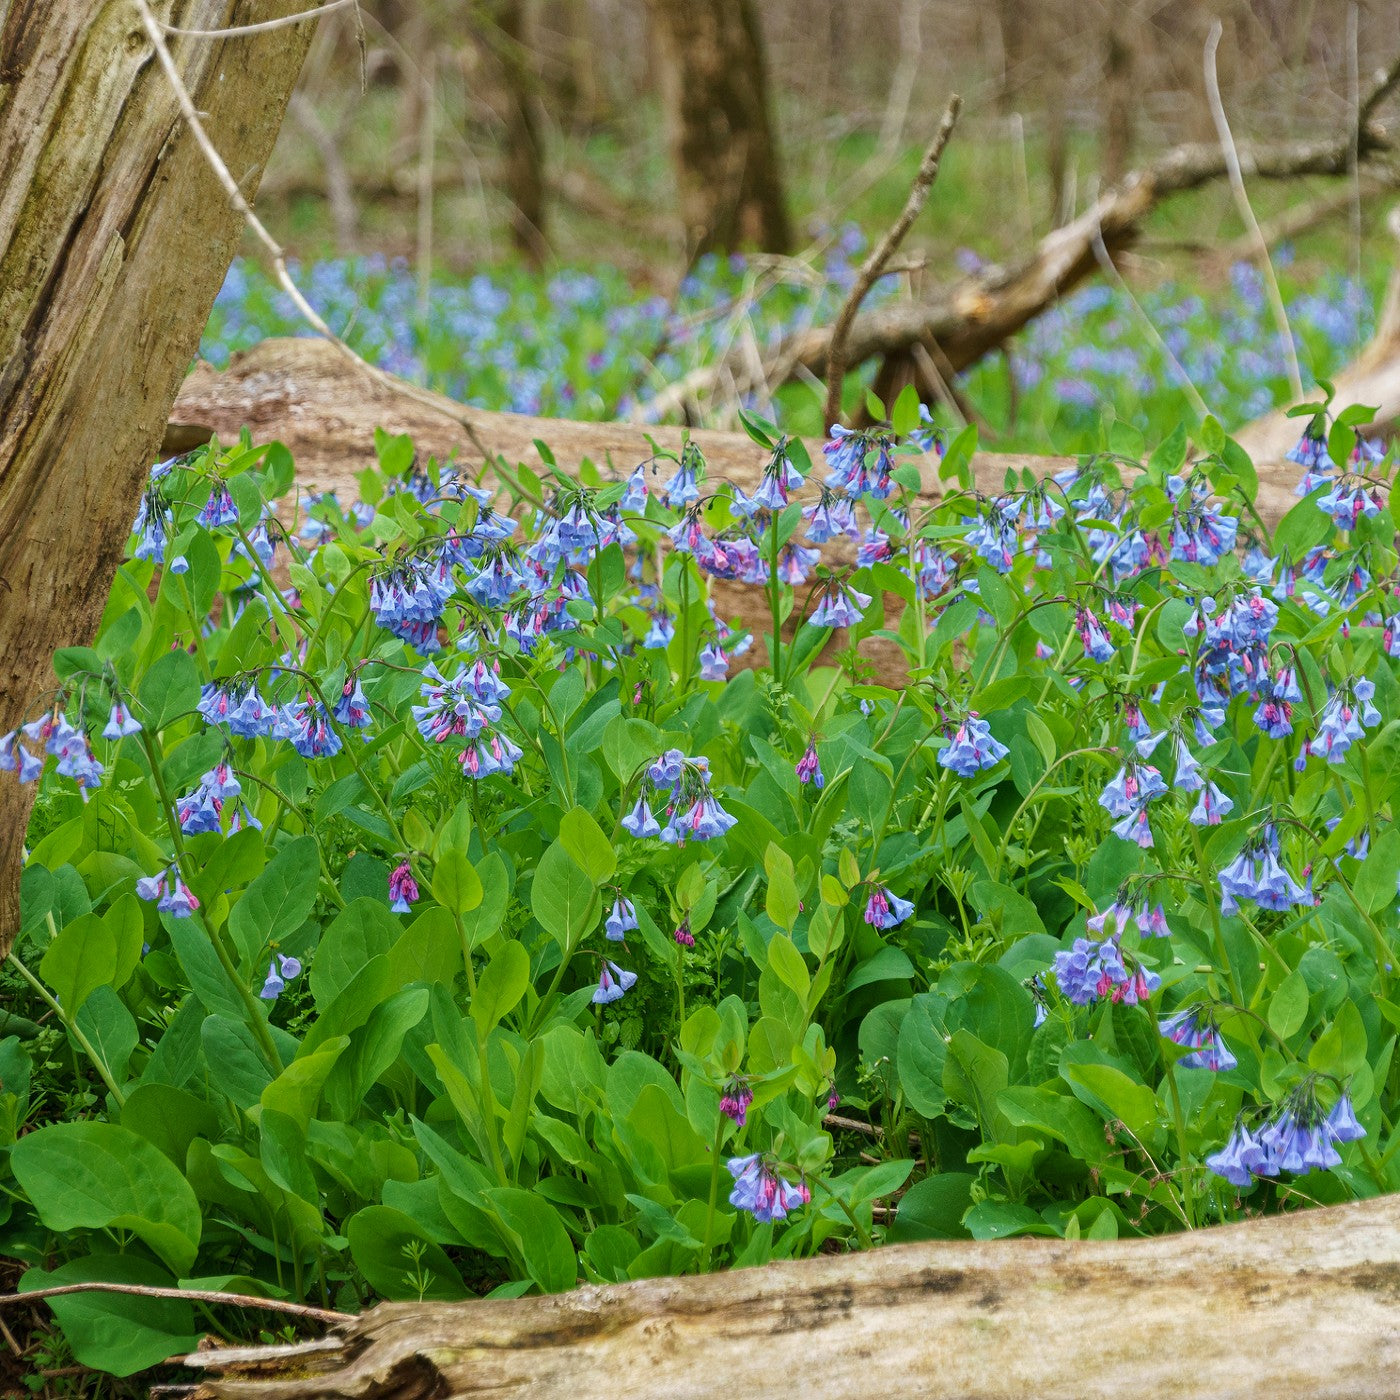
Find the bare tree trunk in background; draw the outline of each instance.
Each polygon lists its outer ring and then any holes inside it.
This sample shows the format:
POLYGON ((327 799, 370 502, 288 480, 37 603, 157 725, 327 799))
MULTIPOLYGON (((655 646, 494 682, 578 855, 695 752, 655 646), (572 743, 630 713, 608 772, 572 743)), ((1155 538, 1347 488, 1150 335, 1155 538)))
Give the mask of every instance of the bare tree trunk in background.
POLYGON ((1068 86, 1056 62, 1056 48, 1068 26, 1065 14, 1058 7, 1053 14, 1026 4, 1024 0, 998 0, 997 12, 1004 66, 999 105, 1005 116, 1017 110, 1029 116, 1029 131, 1041 133, 1048 190, 1046 210, 1051 228, 1059 227, 1073 217, 1073 201, 1068 192, 1069 153, 1068 86))
POLYGON ((793 241, 768 97, 766 63, 755 7, 750 0, 648 0, 679 200, 689 251, 700 252, 752 246, 767 252, 790 252, 793 241))
MULTIPOLYGON (((50 657, 56 648, 91 641, 170 410, 240 237, 242 224, 188 132, 134 8, 104 0, 10 0, 0 4, 0 695, 0 734, 35 714, 31 707, 55 684, 50 657)), ((172 51, 212 137, 247 194, 255 192, 314 28, 308 22, 244 39, 171 38, 172 51)), ((0 956, 17 930, 20 857, 33 790, 0 781, 0 956)), ((189 0, 177 8, 182 27, 208 29, 272 18, 306 8, 302 0, 189 0)), ((153 0, 156 17, 170 21, 173 0, 153 0)))
POLYGON ((1061 227, 1074 216, 1073 198, 1068 188, 1068 117, 1065 88, 1057 83, 1051 83, 1044 97, 1044 112, 1049 220, 1052 228, 1061 227))
POLYGON ((502 68, 505 105, 505 191, 511 203, 510 225, 513 244, 533 263, 540 266, 547 256, 543 134, 533 61, 533 0, 498 0, 489 12, 498 30, 497 43, 502 68))
POLYGON ((587 132, 598 124, 603 114, 603 104, 596 63, 598 44, 588 0, 566 0, 566 18, 568 33, 568 61, 570 92, 570 125, 575 132, 587 132))
POLYGON ((1134 87, 1136 36, 1133 32, 1135 19, 1130 4, 1110 6, 1106 23, 1104 54, 1104 76, 1101 93, 1100 179, 1105 184, 1117 184, 1129 170, 1132 153, 1136 110, 1139 96, 1134 87))

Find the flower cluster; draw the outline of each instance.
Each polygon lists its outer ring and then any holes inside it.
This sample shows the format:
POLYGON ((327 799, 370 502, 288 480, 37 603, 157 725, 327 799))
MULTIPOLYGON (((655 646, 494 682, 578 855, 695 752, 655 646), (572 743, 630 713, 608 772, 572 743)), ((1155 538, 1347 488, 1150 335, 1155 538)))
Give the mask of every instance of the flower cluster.
POLYGON ((1211 1014, 1201 1007, 1192 1005, 1158 1021, 1160 1033, 1175 1044, 1188 1048, 1191 1052, 1180 1058, 1177 1063, 1184 1068, 1200 1068, 1216 1071, 1228 1071, 1237 1067, 1237 1059, 1225 1044, 1211 1014))
POLYGON ((769 1222, 782 1219, 810 1201, 810 1191, 805 1182, 794 1184, 785 1180, 777 1173, 776 1164, 766 1154, 756 1153, 730 1159, 727 1166, 735 1182, 729 1197, 730 1204, 753 1215, 757 1222, 769 1222))
POLYGON ((1364 1138, 1367 1133, 1357 1119, 1349 1094, 1342 1092, 1330 1110, 1323 1110, 1318 1100, 1316 1080, 1309 1078, 1290 1094, 1274 1116, 1252 1131, 1241 1119, 1223 1148, 1205 1159, 1210 1170, 1234 1186, 1245 1189, 1257 1178, 1275 1177, 1284 1172, 1299 1175, 1340 1165, 1341 1157, 1335 1146, 1364 1138))
POLYGON ((1160 985, 1160 976, 1139 964, 1126 962, 1116 937, 1096 941, 1081 937, 1076 939, 1070 949, 1057 952, 1053 960, 1053 970, 1060 992, 1072 1003, 1083 1006, 1105 999, 1129 1005, 1145 1002, 1160 985))
POLYGON ((622 826, 635 838, 657 837, 666 842, 679 845, 689 840, 707 840, 722 835, 735 824, 735 819, 721 807, 710 791, 709 761, 704 757, 688 758, 678 749, 670 749, 646 768, 644 779, 644 788, 631 812, 622 818, 622 826), (663 805, 666 822, 662 825, 653 813, 653 805, 663 805))

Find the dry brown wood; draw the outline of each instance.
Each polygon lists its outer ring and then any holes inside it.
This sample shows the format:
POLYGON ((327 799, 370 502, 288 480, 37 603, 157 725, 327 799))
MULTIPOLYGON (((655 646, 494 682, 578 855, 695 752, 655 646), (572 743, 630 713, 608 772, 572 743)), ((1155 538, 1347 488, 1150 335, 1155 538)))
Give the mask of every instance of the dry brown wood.
POLYGON ((840 422, 842 391, 846 366, 845 345, 852 323, 870 289, 885 270, 923 208, 940 169, 942 155, 963 107, 960 95, 954 94, 949 101, 934 137, 927 148, 902 211, 863 263, 835 319, 828 348, 827 393, 823 422, 829 427, 840 422))
MULTIPOLYGON (((55 648, 90 641, 125 543, 140 490, 173 400, 241 233, 241 222, 183 125, 174 93, 157 65, 137 7, 112 0, 10 0, 0 7, 0 733, 29 716, 54 682, 50 660, 55 648)), ((169 41, 205 121, 248 196, 257 188, 315 22, 244 37, 172 37, 169 41)), ((32 788, 0 782, 0 955, 8 949, 16 926, 19 856, 32 788)), ((158 0, 155 18, 191 29, 218 29, 306 10, 304 0, 158 0)))
MULTIPOLYGON (((215 437, 231 443, 246 425, 257 442, 280 440, 296 460, 298 482, 307 488, 334 489, 348 500, 355 495, 357 474, 375 463, 374 428, 411 435, 420 453, 481 467, 489 457, 541 467, 536 441, 546 443, 564 471, 574 473, 585 457, 605 470, 628 471, 653 455, 649 437, 664 449, 679 453, 685 431, 677 427, 646 427, 626 422, 590 423, 477 410, 382 374, 371 379, 324 340, 270 339, 235 357, 224 373, 200 363, 186 381, 172 409, 163 450, 167 457, 215 437)), ((690 434, 705 455, 711 479, 728 479, 750 493, 757 487, 766 456, 745 434, 694 429, 690 434)), ((1013 454, 977 453, 972 464, 978 488, 989 494, 1002 491, 1007 470, 1056 471, 1071 464, 1072 459, 1013 454)), ((711 591, 721 616, 738 620, 758 635, 767 629, 767 603, 760 591, 737 582, 716 580, 711 591)), ((897 647, 870 638, 861 649, 884 679, 903 675, 897 647)), ((940 495, 934 467, 926 460, 923 473, 929 501, 940 495)), ((806 445, 820 463, 820 443, 812 439, 806 445)), ((748 653, 749 661, 761 660, 761 647, 748 653)))
MULTIPOLYGON (((874 388, 888 403, 908 376, 913 347, 935 345, 955 373, 995 349, 1096 270, 1095 241, 1099 238, 1110 255, 1126 249, 1138 238, 1147 217, 1162 201, 1227 176, 1229 162, 1218 144, 1179 146, 1100 195, 1083 214, 1044 237, 1029 256, 1007 267, 990 266, 921 300, 895 302, 865 311, 854 319, 844 355, 848 368, 877 357, 883 360, 874 388)), ((705 406, 721 389, 733 399, 760 388, 770 389, 801 372, 824 378, 833 328, 823 325, 794 333, 756 369, 745 359, 733 353, 717 365, 701 367, 662 391, 642 407, 640 416, 657 421, 679 415, 702 419, 705 406)), ((1310 175, 1344 176, 1351 173, 1354 146, 1364 175, 1382 168, 1395 147, 1394 134, 1374 121, 1376 111, 1400 84, 1400 59, 1377 76, 1360 107, 1361 127, 1325 140, 1239 147, 1240 164, 1251 178, 1278 180, 1310 175)))
MULTIPOLYGON (((209 440, 234 441, 246 425, 257 442, 280 440, 292 451, 300 485, 354 496, 358 473, 375 464, 374 430, 411 435, 421 455, 482 467, 489 458, 541 467, 536 442, 546 443, 563 470, 573 474, 586 457, 605 471, 624 472, 653 455, 650 439, 663 449, 678 452, 686 430, 705 454, 711 478, 729 480, 750 493, 757 487, 765 456, 744 433, 614 422, 592 423, 477 410, 379 372, 371 379, 333 346, 315 338, 270 339, 237 356, 223 373, 202 362, 184 383, 172 409, 163 448, 167 457, 209 440)), ((1297 469, 1282 457, 1298 436, 1298 423, 1273 413, 1237 435, 1258 459, 1260 483, 1256 507, 1271 527, 1296 503, 1297 469)), ((1383 419, 1400 415, 1400 335, 1387 329, 1397 318, 1382 317, 1382 331, 1354 372, 1340 376, 1341 402, 1381 403, 1383 419)), ((1002 491, 1008 471, 1044 476, 1070 465, 1073 458, 979 451, 971 463, 977 488, 988 495, 1002 491)), ((757 590, 737 582, 717 580, 713 586, 717 609, 760 635, 767 629, 767 601, 757 590)), ((896 646, 871 638, 861 648, 881 679, 892 682, 904 673, 896 646)), ((931 462, 923 462, 924 499, 935 501, 943 490, 931 462)), ((809 453, 819 462, 820 443, 808 440, 809 453)), ((762 649, 754 648, 748 660, 759 662, 762 649)))
MULTIPOLYGON (((1389 213, 1388 228, 1397 241, 1396 257, 1373 337, 1357 359, 1334 378, 1337 408, 1356 403, 1376 408, 1376 423, 1388 426, 1400 418, 1400 205, 1389 213)), ((1286 452, 1298 439, 1299 423, 1280 408, 1247 425, 1235 436, 1261 469, 1261 482, 1287 473, 1281 467, 1286 452)))
POLYGON ((1199 1400, 1375 1400, 1400 1394, 1400 1199, 1393 1197, 1167 1237, 1113 1242, 1032 1239, 911 1245, 700 1277, 650 1280, 547 1297, 455 1304, 385 1304, 317 1342, 288 1347, 203 1351, 185 1360, 208 1376, 201 1393, 233 1400, 424 1399, 509 1393, 537 1400, 639 1400, 643 1397, 850 1400, 902 1396, 974 1400, 1199 1400))

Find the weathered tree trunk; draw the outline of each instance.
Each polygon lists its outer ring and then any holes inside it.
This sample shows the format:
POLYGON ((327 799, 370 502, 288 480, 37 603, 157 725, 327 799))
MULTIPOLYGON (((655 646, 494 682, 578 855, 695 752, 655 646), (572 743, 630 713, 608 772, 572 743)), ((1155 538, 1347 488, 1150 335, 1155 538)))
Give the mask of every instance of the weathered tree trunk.
POLYGON ((751 0, 648 0, 680 209, 689 251, 731 250, 748 245, 773 254, 790 252, 793 239, 768 97, 766 63, 756 10, 751 0))
POLYGON ((504 187, 511 204, 510 225, 513 244, 536 265, 542 264, 548 253, 545 231, 546 210, 545 201, 544 144, 536 77, 533 67, 531 0, 498 0, 491 11, 499 33, 498 42, 505 102, 504 187))
MULTIPOLYGON (((50 659, 55 648, 90 641, 134 515, 145 475, 159 447, 168 412, 238 242, 241 223, 182 122, 171 90, 129 0, 11 0, 0 6, 0 519, 0 734, 35 714, 54 682, 50 659)), ((313 28, 305 23, 242 39, 171 38, 173 53, 212 136, 248 195, 257 188, 313 28)), ((6 775, 0 786, 0 955, 9 949, 17 923, 17 879, 31 790, 6 775)), ((208 29, 270 18, 305 8, 300 0, 155 0, 156 17, 186 28, 208 29)))
POLYGON ((1104 43, 1104 76, 1101 90, 1100 175, 1104 182, 1115 185, 1127 174, 1133 146, 1136 110, 1140 97, 1134 88, 1135 50, 1134 17, 1131 4, 1126 3, 1108 10, 1104 43))
POLYGON ((697 1277, 658 1279, 546 1297, 456 1304, 388 1304, 338 1326, 324 1339, 292 1346, 203 1351, 185 1360, 208 1377, 200 1393, 235 1400, 376 1400, 511 1394, 538 1400, 693 1400, 736 1393, 750 1400, 864 1400, 868 1397, 916 1396, 939 1400, 1110 1400, 1132 1395, 1161 1400, 1389 1400, 1400 1388, 1400 1200, 1392 1197, 1165 1237, 1109 1242, 1027 1239, 911 1245, 697 1277))

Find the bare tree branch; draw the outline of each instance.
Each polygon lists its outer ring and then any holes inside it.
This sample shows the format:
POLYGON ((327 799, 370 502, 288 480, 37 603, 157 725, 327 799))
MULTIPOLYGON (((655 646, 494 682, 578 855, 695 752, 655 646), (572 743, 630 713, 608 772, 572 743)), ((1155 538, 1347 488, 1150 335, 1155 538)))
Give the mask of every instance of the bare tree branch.
MULTIPOLYGON (((1010 266, 990 266, 925 299, 883 305, 855 315, 843 352, 848 369, 871 358, 907 355, 914 344, 936 342, 954 371, 961 371, 998 347, 1098 269, 1094 240, 1100 236, 1110 255, 1133 244, 1147 218, 1163 201, 1228 176, 1227 158, 1218 143, 1177 146, 1105 192, 1083 214, 1044 237, 1029 256, 1010 266)), ((1353 170, 1353 150, 1359 153, 1361 176, 1395 177, 1386 157, 1396 149, 1395 136, 1372 121, 1382 101, 1400 86, 1399 60, 1381 73, 1358 107, 1360 126, 1326 139, 1275 144, 1238 145, 1236 152, 1242 173, 1257 179, 1282 180, 1308 176, 1347 177, 1353 170)), ((705 365, 659 391, 637 411, 639 420, 656 421, 682 415, 693 421, 704 416, 699 409, 728 376, 740 395, 756 387, 737 356, 728 363, 705 365)), ((825 377, 832 336, 831 327, 814 327, 792 333, 766 358, 763 378, 773 387, 803 372, 825 377)))
MULTIPOLYGON (((1303 399, 1303 385, 1293 336, 1268 248, 1246 191, 1238 153, 1224 108, 1218 82, 1216 52, 1224 28, 1218 19, 1212 26, 1204 47, 1204 74, 1207 97, 1225 161, 1229 184, 1241 219, 1254 241, 1266 283, 1271 311, 1284 352, 1294 402, 1303 399)), ((1348 151, 1348 171, 1354 178, 1359 133, 1354 130, 1349 133, 1348 151)))
POLYGON ((319 1308, 290 1301, 216 1291, 91 1281, 37 1289, 9 1295, 0 1295, 0 1308, 63 1296, 95 1292, 128 1295, 149 1298, 200 1302, 273 1312, 329 1324, 351 1321, 353 1315, 319 1308))
POLYGON ((328 0, 324 4, 290 15, 255 23, 218 29, 188 29, 164 24, 160 26, 164 33, 184 37, 211 38, 240 37, 265 33, 298 24, 336 10, 352 5, 358 8, 359 0, 328 0))
POLYGON ((900 245, 920 213, 937 176, 942 156, 961 111, 962 99, 955 93, 949 100, 938 129, 925 153, 903 210, 864 262, 832 328, 827 369, 827 394, 824 421, 829 428, 840 421, 845 347, 851 325, 866 295, 900 245))

